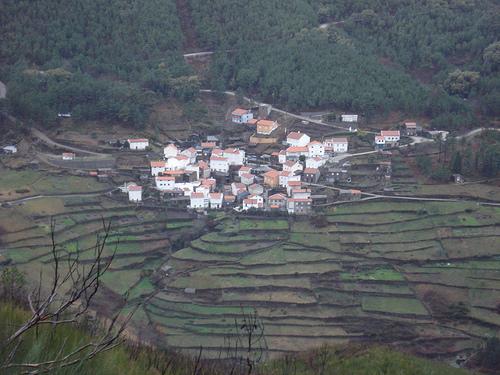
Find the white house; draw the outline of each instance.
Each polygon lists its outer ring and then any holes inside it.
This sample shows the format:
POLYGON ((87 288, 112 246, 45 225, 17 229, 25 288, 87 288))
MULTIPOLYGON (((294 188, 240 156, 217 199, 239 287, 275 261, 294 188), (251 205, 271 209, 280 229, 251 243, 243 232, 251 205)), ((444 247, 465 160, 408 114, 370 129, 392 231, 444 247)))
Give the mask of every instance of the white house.
POLYGON ((149 148, 149 140, 147 139, 137 138, 139 139, 128 139, 129 147, 132 150, 145 150, 148 146, 149 148))
POLYGON ((300 181, 301 178, 300 175, 295 175, 294 173, 290 172, 282 171, 279 176, 279 183, 281 187, 283 187, 287 188, 289 182, 294 181, 300 181))
POLYGON ((279 125, 277 121, 270 120, 266 120, 262 119, 263 120, 258 120, 256 124, 257 128, 257 130, 256 128, 257 134, 266 135, 270 135, 273 131, 279 127, 279 125))
POLYGON ((385 144, 385 138, 381 135, 376 135, 375 138, 375 146, 378 148, 384 148, 385 144))
POLYGON ((205 197, 203 193, 196 193, 196 192, 190 194, 190 208, 195 209, 200 209, 207 208, 209 203, 209 200, 205 197))
POLYGON ((251 173, 252 168, 249 166, 241 166, 239 170, 238 171, 238 176, 241 178, 242 175, 247 173, 251 173))
POLYGON ((292 190, 296 189, 300 189, 302 186, 302 181, 289 181, 287 187, 287 195, 290 196, 292 195, 292 190))
POLYGON ((177 183, 177 181, 174 185, 174 188, 177 189, 181 190, 184 192, 184 196, 190 196, 194 191, 196 186, 199 186, 199 182, 181 182, 177 183))
POLYGON ((205 196, 203 197, 208 197, 208 195, 210 192, 210 187, 205 185, 201 185, 195 188, 195 190, 196 193, 201 193, 205 196))
POLYGON ((179 151, 176 145, 174 144, 169 144, 165 147, 164 148, 164 156, 166 159, 177 156, 179 152, 179 151))
POLYGON ((181 170, 186 168, 189 163, 189 159, 187 156, 183 155, 177 155, 177 156, 170 158, 167 160, 166 169, 169 170, 181 170))
POLYGON ((328 159, 323 158, 316 156, 318 157, 307 158, 305 162, 306 162, 306 168, 319 168, 325 164, 327 160, 328 159))
POLYGON ((278 161, 280 164, 284 164, 286 162, 287 158, 287 154, 286 150, 281 150, 278 154, 278 161))
POLYGON ((310 198, 311 194, 311 193, 310 189, 301 188, 291 189, 291 194, 292 198, 301 199, 306 199, 310 198))
POLYGON ((297 171, 301 171, 303 168, 302 164, 299 162, 295 160, 289 160, 283 164, 283 171, 295 173, 293 172, 297 171))
POLYGON ((217 172, 226 173, 229 171, 229 165, 228 158, 220 156, 214 155, 212 155, 210 159, 210 169, 217 172))
POLYGON ((240 108, 236 108, 231 114, 231 118, 233 123, 242 124, 246 124, 249 120, 253 119, 253 113, 249 110, 240 108))
POLYGON ((306 158, 309 154, 308 148, 305 146, 291 146, 286 149, 286 158, 289 159, 299 159, 301 155, 302 156, 306 156, 306 158))
POLYGON ((13 154, 17 153, 17 146, 13 145, 7 145, 9 146, 5 146, 1 149, 7 154, 13 154))
POLYGON ((62 160, 73 160, 75 159, 75 155, 74 153, 70 153, 64 152, 66 153, 62 153, 62 160))
POLYGON ((129 201, 134 202, 138 202, 142 201, 142 187, 140 186, 134 185, 130 185, 132 186, 128 186, 128 193, 129 201))
POLYGON ((246 185, 250 185, 254 183, 255 176, 253 174, 249 173, 243 173, 241 176, 241 183, 242 183, 246 185))
POLYGON ((312 199, 308 198, 289 198, 287 201, 287 210, 289 214, 294 214, 303 215, 311 213, 312 199))
POLYGON ((287 139, 287 143, 291 146, 303 147, 307 146, 310 142, 310 138, 307 134, 299 132, 292 132, 288 134, 287 139))
POLYGON ((348 151, 348 139, 346 138, 330 138, 324 140, 323 144, 325 148, 325 150, 330 151, 332 151, 336 153, 344 153, 348 151))
POLYGON ((247 188, 245 184, 241 183, 233 182, 231 185, 231 191, 232 195, 236 196, 241 193, 247 191, 247 188))
POLYGON ((245 156, 245 151, 237 148, 228 148, 223 151, 223 156, 227 158, 229 165, 242 165, 244 164, 245 156))
POLYGON ((175 178, 170 176, 156 176, 155 179, 156 188, 160 190, 173 190, 175 187, 175 178))
POLYGON ((221 193, 210 193, 209 196, 209 200, 210 208, 213 209, 219 209, 222 207, 223 201, 223 194, 221 193))
POLYGON ((162 161, 151 161, 150 163, 151 171, 151 175, 153 176, 157 176, 165 172, 166 170, 166 162, 162 161))
POLYGON ((344 114, 340 116, 342 117, 341 118, 342 122, 357 122, 358 120, 358 115, 352 114, 344 114))
POLYGON ((309 157, 313 157, 320 156, 320 157, 324 156, 325 152, 325 150, 324 145, 320 142, 316 141, 312 141, 307 145, 308 149, 309 157))
POLYGON ((193 147, 191 147, 181 152, 181 155, 183 155, 187 157, 189 161, 189 164, 193 164, 196 162, 197 154, 197 150, 193 147))
POLYGON ((253 195, 243 200, 243 210, 247 210, 252 208, 256 209, 260 209, 264 207, 264 202, 263 197, 257 195, 253 195))
POLYGON ((400 138, 400 131, 398 130, 383 130, 380 132, 380 136, 384 137, 385 143, 395 144, 395 143, 399 142, 400 138))

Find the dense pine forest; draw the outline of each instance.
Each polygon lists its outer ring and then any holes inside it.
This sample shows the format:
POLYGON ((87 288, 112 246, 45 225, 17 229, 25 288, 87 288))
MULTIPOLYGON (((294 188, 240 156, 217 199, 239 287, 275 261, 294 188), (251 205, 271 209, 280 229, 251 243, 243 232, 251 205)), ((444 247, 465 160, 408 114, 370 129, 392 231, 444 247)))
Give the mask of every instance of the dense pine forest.
POLYGON ((427 118, 436 126, 452 129, 486 123, 500 113, 500 11, 498 3, 492 0, 294 0, 285 2, 278 0, 213 0, 186 0, 190 15, 178 11, 175 0, 100 0, 89 2, 81 0, 5 0, 0 13, 0 62, 2 79, 8 83, 10 95, 6 105, 14 115, 46 124, 52 124, 58 111, 73 111, 76 119, 117 121, 130 126, 142 127, 147 123, 151 105, 158 97, 175 97, 187 102, 192 101, 201 85, 214 88, 239 90, 289 109, 335 108, 355 111, 370 117, 395 111, 427 118), (196 78, 181 56, 185 38, 181 26, 181 17, 188 17, 188 27, 194 28, 197 48, 216 51, 208 79, 204 81, 196 78))

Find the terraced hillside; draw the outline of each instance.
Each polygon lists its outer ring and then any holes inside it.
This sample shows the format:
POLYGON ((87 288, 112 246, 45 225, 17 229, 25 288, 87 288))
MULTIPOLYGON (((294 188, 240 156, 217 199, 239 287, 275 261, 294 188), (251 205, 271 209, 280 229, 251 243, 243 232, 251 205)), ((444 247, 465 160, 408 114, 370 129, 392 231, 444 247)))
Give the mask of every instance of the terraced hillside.
POLYGON ((396 342, 400 341, 422 353, 433 355, 448 355, 476 345, 479 338, 499 331, 500 271, 500 209, 464 203, 396 203, 380 202, 345 205, 328 211, 321 227, 312 226, 309 221, 275 218, 228 217, 221 219, 215 231, 191 242, 190 246, 174 253, 166 264, 171 270, 170 277, 164 280, 164 286, 146 308, 147 318, 159 332, 165 333, 163 342, 180 349, 197 350, 201 344, 207 354, 218 355, 235 331, 233 322, 255 308, 264 324, 266 341, 270 354, 297 351, 324 343, 332 344, 363 340, 396 342))
POLYGON ((131 302, 154 291, 154 286, 150 278, 155 270, 163 263, 170 252, 173 243, 200 230, 203 226, 194 221, 189 214, 182 212, 167 212, 161 208, 138 207, 109 196, 90 197, 44 198, 25 202, 24 204, 0 209, 0 226, 5 231, 0 238, 0 259, 10 261, 24 271, 32 281, 37 281, 41 269, 45 278, 50 278, 52 274, 52 256, 50 252, 50 226, 51 218, 55 223, 55 237, 60 255, 63 259, 69 255, 78 252, 83 265, 93 259, 96 237, 103 234, 103 221, 111 221, 112 231, 107 241, 106 256, 110 256, 116 248, 116 254, 109 271, 104 275, 103 284, 104 306, 122 302, 124 294, 128 292, 131 302))

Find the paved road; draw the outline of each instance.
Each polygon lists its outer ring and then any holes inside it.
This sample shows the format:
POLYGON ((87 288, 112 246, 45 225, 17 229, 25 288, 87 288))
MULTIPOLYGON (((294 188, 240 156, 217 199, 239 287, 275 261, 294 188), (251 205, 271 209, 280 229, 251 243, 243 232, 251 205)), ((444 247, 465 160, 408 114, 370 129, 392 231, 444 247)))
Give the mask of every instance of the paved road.
POLYGON ((0 80, 0 99, 2 99, 6 97, 7 90, 6 85, 2 82, 0 80))
POLYGON ((31 132, 33 136, 39 139, 47 145, 62 148, 71 151, 79 153, 91 155, 98 156, 105 158, 110 158, 110 155, 94 152, 74 147, 66 145, 56 142, 51 139, 45 134, 36 128, 31 128, 31 132))

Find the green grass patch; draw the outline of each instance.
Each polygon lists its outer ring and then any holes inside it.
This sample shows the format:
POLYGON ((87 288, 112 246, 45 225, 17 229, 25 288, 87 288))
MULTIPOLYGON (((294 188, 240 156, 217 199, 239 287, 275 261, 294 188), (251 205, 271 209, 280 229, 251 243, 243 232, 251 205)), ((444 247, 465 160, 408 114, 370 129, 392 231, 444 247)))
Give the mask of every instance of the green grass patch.
POLYGON ((265 219, 267 220, 249 219, 239 219, 239 229, 242 230, 288 230, 289 226, 288 225, 288 221, 280 219, 271 220, 265 219))
POLYGON ((368 311, 385 313, 402 314, 427 315, 427 311, 419 300, 410 298, 388 297, 364 296, 362 299, 362 306, 363 310, 368 311))
POLYGON ((403 281, 405 280, 402 274, 392 269, 388 268, 380 268, 368 271, 349 273, 345 272, 340 274, 340 280, 368 280, 381 281, 403 281))

